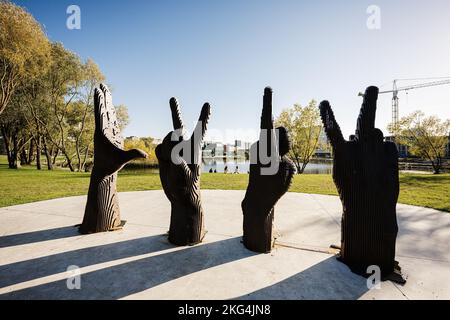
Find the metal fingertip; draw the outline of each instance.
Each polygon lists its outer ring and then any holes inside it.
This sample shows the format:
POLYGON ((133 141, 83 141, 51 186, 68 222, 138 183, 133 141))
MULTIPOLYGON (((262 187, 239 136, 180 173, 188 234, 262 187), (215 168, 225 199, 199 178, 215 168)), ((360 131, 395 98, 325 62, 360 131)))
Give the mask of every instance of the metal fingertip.
POLYGON ((375 97, 377 96, 379 92, 379 88, 375 86, 369 86, 368 88, 367 86, 364 97, 370 98, 371 96, 373 99, 374 95, 375 97))
POLYGON ((266 86, 268 87, 265 87, 264 91, 264 95, 269 95, 273 93, 273 91, 271 87, 270 86, 266 86))
POLYGON ((177 107, 178 105, 178 103, 177 98, 173 97, 171 97, 169 101, 170 106, 173 107, 177 107))
POLYGON ((102 83, 100 83, 100 89, 105 93, 110 90, 108 88, 106 85, 107 84, 102 83))
POLYGON ((329 101, 325 100, 323 100, 319 105, 319 107, 320 111, 324 111, 331 110, 331 107, 329 101))

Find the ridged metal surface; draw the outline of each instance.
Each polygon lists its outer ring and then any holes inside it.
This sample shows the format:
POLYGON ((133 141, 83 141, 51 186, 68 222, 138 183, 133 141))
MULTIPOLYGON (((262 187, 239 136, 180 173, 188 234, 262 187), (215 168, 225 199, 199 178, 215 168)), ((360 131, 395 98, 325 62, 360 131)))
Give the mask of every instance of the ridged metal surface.
MULTIPOLYGON (((200 178, 201 172, 200 168, 201 160, 200 156, 202 140, 206 131, 210 113, 210 105, 205 102, 200 115, 197 130, 201 135, 195 142, 194 135, 186 141, 182 136, 176 141, 172 141, 173 137, 173 131, 168 133, 161 144, 157 146, 155 151, 159 164, 159 170, 161 182, 165 193, 171 204, 171 214, 169 232, 169 241, 176 245, 192 245, 201 242, 205 234, 203 214, 200 191, 200 178), (174 162, 172 152, 174 148, 181 145, 189 150, 191 155, 191 159, 184 159, 182 154, 178 154, 176 158, 178 163, 174 162), (196 155, 198 162, 194 162, 194 155, 196 155)), ((184 128, 178 101, 174 98, 170 98, 170 105, 174 130, 181 132, 184 128)))
POLYGON ((81 233, 91 233, 116 230, 121 227, 120 212, 116 187, 117 176, 117 172, 129 161, 136 158, 145 158, 147 155, 142 151, 137 149, 126 151, 123 150, 123 139, 120 132, 115 110, 110 92, 106 85, 101 84, 99 88, 95 88, 94 97, 95 129, 94 138, 94 164, 91 175, 87 202, 83 221, 79 229, 81 233))
POLYGON ((395 254, 395 246, 398 229, 396 215, 396 205, 399 193, 398 166, 398 152, 395 144, 391 142, 385 142, 381 131, 374 127, 378 92, 378 87, 369 87, 366 91, 357 124, 355 135, 350 137, 350 141, 344 140, 329 103, 324 100, 320 105, 320 111, 325 130, 333 149, 333 179, 337 188, 343 207, 341 234, 341 243, 340 260, 348 265, 354 272, 367 276, 367 267, 373 265, 379 266, 383 277, 393 273, 396 267, 395 254))
MULTIPOLYGON (((246 193, 241 205, 243 212, 243 242, 245 247, 252 251, 265 253, 270 252, 273 246, 273 231, 274 207, 277 202, 289 189, 295 169, 293 163, 285 156, 290 148, 289 138, 286 129, 281 127, 276 129, 279 131, 278 140, 273 142, 278 144, 277 152, 278 164, 278 170, 272 175, 263 173, 261 169, 268 166, 262 164, 259 156, 259 151, 261 140, 251 146, 251 154, 257 153, 258 155, 250 158, 257 159, 257 163, 252 163, 250 166, 249 182, 246 193)), ((272 107, 272 90, 266 87, 263 102, 263 109, 261 119, 261 130, 273 130, 272 107)), ((268 144, 266 150, 270 150, 270 139, 264 142, 268 144)))

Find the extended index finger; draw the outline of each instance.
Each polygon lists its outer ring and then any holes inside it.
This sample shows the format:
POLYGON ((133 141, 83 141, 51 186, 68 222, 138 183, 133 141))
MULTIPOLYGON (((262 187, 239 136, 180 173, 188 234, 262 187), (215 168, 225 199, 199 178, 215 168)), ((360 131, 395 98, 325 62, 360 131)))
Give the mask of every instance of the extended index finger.
POLYGON ((183 123, 181 115, 181 113, 178 102, 176 98, 172 97, 169 102, 171 111, 173 126, 174 130, 180 129, 183 128, 183 123))
POLYGON ((202 108, 198 121, 197 125, 192 135, 194 136, 194 132, 197 132, 202 134, 200 136, 202 141, 204 137, 206 132, 208 121, 209 121, 210 113, 211 108, 209 103, 205 103, 202 108))
POLYGON ((375 126, 376 107, 379 89, 375 86, 371 86, 366 89, 364 96, 363 103, 361 107, 359 116, 357 122, 357 126, 356 130, 355 135, 359 137, 370 134, 374 130, 375 126))
POLYGON ((263 108, 261 118, 261 123, 260 128, 263 129, 273 129, 272 107, 272 90, 270 87, 266 87, 264 91, 263 104, 263 108))

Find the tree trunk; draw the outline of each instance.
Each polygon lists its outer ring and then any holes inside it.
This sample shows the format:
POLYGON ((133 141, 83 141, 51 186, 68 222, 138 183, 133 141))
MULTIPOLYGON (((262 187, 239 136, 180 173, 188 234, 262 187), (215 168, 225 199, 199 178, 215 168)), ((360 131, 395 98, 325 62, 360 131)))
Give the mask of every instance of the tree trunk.
POLYGON ((304 172, 306 167, 308 163, 306 160, 303 164, 302 162, 301 172, 299 173, 303 173, 304 172))
MULTIPOLYGON (((52 165, 55 165, 56 163, 57 158, 59 155, 59 150, 60 152, 59 148, 56 148, 56 150, 53 156, 52 165)), ((52 148, 53 150, 53 147, 52 148)))
POLYGON ((43 142, 44 152, 46 157, 47 163, 47 169, 49 170, 53 170, 53 168, 52 157, 49 148, 48 150, 47 142, 45 137, 43 137, 43 142))
POLYGON ((78 172, 81 172, 82 170, 81 152, 80 149, 78 137, 75 144, 76 152, 76 154, 78 162, 78 169, 77 167, 78 172))
POLYGON ((64 156, 66 160, 65 160, 67 163, 67 165, 72 173, 73 172, 75 171, 73 165, 72 161, 67 152, 65 148, 61 148, 61 151, 64 156))
POLYGON ((67 155, 65 155, 66 157, 67 163, 69 168, 71 172, 74 172, 75 171, 71 160, 67 155))
POLYGON ((20 153, 20 165, 23 166, 21 165, 25 165, 27 164, 27 160, 28 158, 26 153, 25 148, 22 148, 21 152, 20 153))
POLYGON ((9 126, 1 125, 1 130, 4 142, 6 153, 7 154, 8 166, 11 169, 17 169, 17 160, 14 160, 14 150, 13 152, 14 147, 10 144, 12 144, 11 137, 11 132, 8 127, 9 126))
POLYGON ((434 174, 440 174, 441 169, 442 167, 442 163, 440 157, 439 157, 435 160, 437 161, 432 161, 432 165, 434 172, 434 174))
POLYGON ((89 146, 87 146, 85 151, 84 156, 82 163, 82 170, 86 170, 86 163, 89 152, 89 146))
POLYGON ((31 139, 29 144, 28 153, 27 164, 30 165, 31 165, 31 164, 34 159, 33 155, 34 153, 34 139, 31 139))
POLYGON ((17 135, 18 134, 14 133, 13 140, 13 148, 10 160, 9 167, 9 168, 13 169, 17 169, 20 168, 20 163, 18 163, 18 140, 17 135))
POLYGON ((36 142, 36 168, 37 170, 41 170, 42 169, 41 162, 41 137, 38 135, 36 142))

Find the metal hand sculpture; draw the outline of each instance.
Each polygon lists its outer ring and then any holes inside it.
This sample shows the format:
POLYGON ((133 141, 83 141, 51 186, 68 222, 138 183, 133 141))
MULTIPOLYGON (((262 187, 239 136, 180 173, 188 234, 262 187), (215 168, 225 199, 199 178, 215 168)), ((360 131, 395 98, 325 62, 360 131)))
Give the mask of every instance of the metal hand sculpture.
POLYGON ((169 233, 169 241, 176 245, 193 245, 201 242, 205 234, 204 228, 203 213, 200 194, 200 178, 201 144, 206 131, 207 124, 210 114, 210 105, 207 103, 204 104, 196 127, 190 139, 185 139, 183 132, 184 128, 177 100, 174 98, 170 98, 170 105, 174 130, 165 137, 162 143, 157 146, 155 151, 159 164, 160 178, 165 193, 171 204, 171 215, 169 233))
POLYGON ((350 137, 350 141, 345 141, 340 130, 328 101, 322 101, 319 107, 325 130, 333 150, 333 179, 336 185, 343 207, 341 234, 341 245, 339 259, 350 267, 353 272, 366 276, 368 266, 375 265, 380 268, 382 279, 388 279, 404 283, 398 264, 395 260, 395 245, 398 228, 396 217, 396 205, 399 193, 398 166, 398 152, 395 144, 391 142, 384 142, 383 133, 375 127, 375 119, 378 91, 378 87, 368 87, 365 92, 364 99, 357 122, 356 134, 350 137))
POLYGON ((87 202, 83 221, 79 228, 80 233, 84 234, 97 232, 110 231, 120 229, 122 225, 120 217, 120 212, 116 188, 117 172, 128 162, 137 158, 146 158, 147 154, 141 150, 135 149, 127 151, 123 151, 123 139, 121 136, 110 92, 105 84, 100 84, 100 89, 96 88, 94 94, 95 131, 94 136, 94 164, 91 175, 87 202))
POLYGON ((244 216, 243 227, 243 243, 247 249, 257 252, 266 253, 270 252, 273 246, 272 224, 274 217, 274 207, 277 201, 286 193, 289 188, 295 169, 293 164, 286 156, 290 149, 290 142, 286 129, 282 127, 277 128, 278 136, 277 136, 273 127, 272 110, 272 88, 265 88, 263 102, 263 107, 261 119, 261 126, 260 140, 252 145, 250 150, 251 158, 249 181, 245 197, 241 204, 244 216), (276 161, 277 168, 273 173, 268 170, 265 174, 264 170, 275 163, 269 164, 261 158, 269 156, 270 152, 274 152, 271 158, 276 161))

